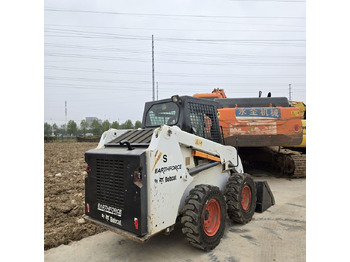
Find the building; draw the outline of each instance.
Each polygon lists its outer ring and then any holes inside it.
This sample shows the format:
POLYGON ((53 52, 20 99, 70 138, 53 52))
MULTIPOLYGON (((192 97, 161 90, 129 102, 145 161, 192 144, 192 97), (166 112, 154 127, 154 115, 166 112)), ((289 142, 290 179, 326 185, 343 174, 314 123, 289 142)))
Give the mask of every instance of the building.
POLYGON ((91 124, 94 120, 96 120, 101 124, 102 124, 102 120, 96 117, 86 117, 86 121, 90 126, 91 124))

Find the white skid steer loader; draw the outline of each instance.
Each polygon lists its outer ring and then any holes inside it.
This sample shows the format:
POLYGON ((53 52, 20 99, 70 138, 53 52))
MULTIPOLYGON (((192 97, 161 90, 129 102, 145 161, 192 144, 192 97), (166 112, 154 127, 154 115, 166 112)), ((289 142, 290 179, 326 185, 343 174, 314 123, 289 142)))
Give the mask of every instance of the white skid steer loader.
POLYGON ((143 120, 142 129, 128 131, 116 137, 107 133, 115 133, 115 130, 108 130, 102 137, 98 147, 85 153, 85 158, 88 165, 88 175, 85 181, 85 211, 87 220, 106 227, 110 230, 142 243, 159 232, 171 232, 178 221, 182 223, 182 231, 190 244, 204 250, 211 250, 217 246, 224 233, 226 214, 233 222, 244 224, 251 220, 255 211, 261 212, 274 204, 274 198, 266 182, 254 182, 249 175, 244 173, 242 164, 235 147, 222 145, 218 123, 215 102, 186 96, 174 96, 168 99, 146 103, 143 120))

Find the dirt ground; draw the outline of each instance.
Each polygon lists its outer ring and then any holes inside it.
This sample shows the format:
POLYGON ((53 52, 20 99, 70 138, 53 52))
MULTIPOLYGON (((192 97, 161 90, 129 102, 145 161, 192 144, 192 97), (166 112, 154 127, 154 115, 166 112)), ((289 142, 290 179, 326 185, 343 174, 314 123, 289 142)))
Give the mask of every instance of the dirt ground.
POLYGON ((97 143, 85 143, 87 142, 76 143, 72 142, 62 143, 45 143, 44 146, 44 249, 46 250, 60 245, 69 243, 104 231, 105 230, 92 224, 88 224, 82 219, 84 215, 84 198, 85 194, 84 189, 84 180, 86 176, 86 164, 84 160, 84 152, 97 146, 97 143))

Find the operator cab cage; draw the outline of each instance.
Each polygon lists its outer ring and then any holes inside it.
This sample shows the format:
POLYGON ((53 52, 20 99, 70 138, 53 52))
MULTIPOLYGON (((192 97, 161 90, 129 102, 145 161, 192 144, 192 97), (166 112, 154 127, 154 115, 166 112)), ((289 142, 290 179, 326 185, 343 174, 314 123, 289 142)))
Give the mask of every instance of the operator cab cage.
POLYGON ((142 123, 142 128, 154 128, 162 125, 177 126, 182 130, 213 141, 218 143, 222 143, 222 139, 217 114, 218 103, 213 101, 189 96, 181 96, 175 95, 168 99, 158 100, 159 101, 146 102, 144 112, 142 123))

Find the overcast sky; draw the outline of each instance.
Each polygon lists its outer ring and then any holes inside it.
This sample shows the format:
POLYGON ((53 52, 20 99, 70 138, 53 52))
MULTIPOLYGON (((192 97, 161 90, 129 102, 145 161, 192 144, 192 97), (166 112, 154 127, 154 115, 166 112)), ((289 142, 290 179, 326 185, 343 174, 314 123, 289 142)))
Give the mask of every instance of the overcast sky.
POLYGON ((45 49, 44 114, 45 122, 61 125, 70 120, 74 120, 79 124, 84 117, 94 116, 104 120, 124 122, 128 119, 134 121, 141 120, 145 101, 152 101, 152 35, 154 35, 155 81, 159 88, 154 97, 160 99, 167 98, 175 94, 186 95, 202 92, 210 92, 215 88, 223 88, 229 97, 257 97, 260 89, 265 97, 269 91, 274 96, 282 96, 289 97, 289 84, 292 85, 292 99, 306 102, 305 81, 306 42, 305 25, 305 1, 294 0, 247 1, 243 0, 153 1, 89 1, 85 0, 65 1, 45 0, 45 49), (65 101, 67 101, 67 120, 65 116, 65 101))

